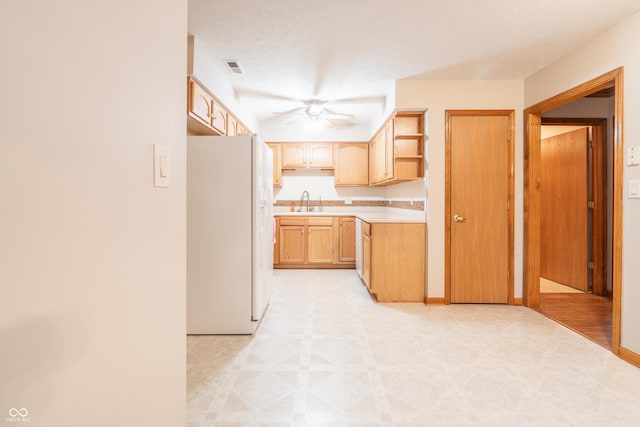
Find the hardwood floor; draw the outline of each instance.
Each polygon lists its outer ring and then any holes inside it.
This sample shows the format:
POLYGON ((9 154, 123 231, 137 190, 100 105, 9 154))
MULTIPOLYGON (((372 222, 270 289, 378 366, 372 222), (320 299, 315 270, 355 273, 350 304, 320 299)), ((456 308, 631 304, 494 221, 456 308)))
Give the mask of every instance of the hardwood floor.
POLYGON ((540 293, 540 306, 537 310, 542 314, 571 329, 600 345, 610 350, 612 345, 612 299, 587 293, 582 294, 568 293, 540 293))

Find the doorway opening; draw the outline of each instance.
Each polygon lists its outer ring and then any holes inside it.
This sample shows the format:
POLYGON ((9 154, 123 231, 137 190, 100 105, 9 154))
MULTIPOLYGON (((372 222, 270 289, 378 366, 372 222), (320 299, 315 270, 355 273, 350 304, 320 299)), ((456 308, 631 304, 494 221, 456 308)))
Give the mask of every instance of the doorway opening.
POLYGON ((611 90, 614 96, 611 145, 612 169, 611 174, 613 183, 610 193, 612 197, 611 220, 612 226, 609 263, 600 258, 599 262, 610 265, 610 270, 606 274, 605 279, 598 279, 595 274, 605 270, 594 272, 592 290, 602 294, 609 288, 613 295, 611 302, 611 335, 609 348, 618 355, 620 351, 621 275, 622 243, 622 193, 623 151, 622 128, 623 107, 622 90, 623 68, 621 67, 610 72, 528 108, 524 112, 525 125, 524 172, 524 305, 538 310, 541 304, 540 284, 541 266, 543 202, 542 175, 542 144, 541 131, 543 114, 547 112, 593 94, 611 90))

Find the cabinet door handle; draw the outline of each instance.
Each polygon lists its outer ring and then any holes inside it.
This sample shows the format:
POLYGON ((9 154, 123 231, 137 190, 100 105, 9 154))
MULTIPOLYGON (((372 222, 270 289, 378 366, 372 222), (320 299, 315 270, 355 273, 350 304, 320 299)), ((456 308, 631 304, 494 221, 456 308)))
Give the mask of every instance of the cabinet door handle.
POLYGON ((456 215, 453 216, 454 221, 457 222, 466 222, 467 219, 466 218, 456 214, 456 215))

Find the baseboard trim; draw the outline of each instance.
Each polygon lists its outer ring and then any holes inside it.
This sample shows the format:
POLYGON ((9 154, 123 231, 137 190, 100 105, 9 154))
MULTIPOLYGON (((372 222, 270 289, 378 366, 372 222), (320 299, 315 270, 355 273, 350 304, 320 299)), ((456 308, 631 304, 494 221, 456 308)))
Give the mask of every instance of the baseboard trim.
POLYGON ((427 305, 438 306, 442 306, 446 305, 444 297, 425 297, 424 300, 424 304, 427 305))
POLYGON ((619 355, 619 357, 628 362, 638 367, 640 367, 640 354, 634 352, 623 347, 620 347, 618 355, 619 355))
POLYGON ((523 298, 513 298, 513 303, 512 305, 518 306, 522 306, 523 304, 523 298))

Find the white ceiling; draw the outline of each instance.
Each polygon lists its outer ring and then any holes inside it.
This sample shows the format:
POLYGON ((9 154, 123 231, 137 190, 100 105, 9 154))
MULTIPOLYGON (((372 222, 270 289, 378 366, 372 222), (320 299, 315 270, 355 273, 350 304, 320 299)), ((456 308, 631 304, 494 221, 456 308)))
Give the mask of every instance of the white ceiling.
POLYGON ((301 100, 316 98, 330 101, 326 106, 333 112, 356 115, 356 124, 366 124, 384 108, 383 100, 396 80, 406 78, 451 79, 523 79, 560 58, 598 34, 640 9, 640 0, 300 0, 189 0, 189 30, 209 51, 211 56, 227 74, 238 98, 263 125, 299 126, 286 124, 296 117, 278 117, 273 112, 288 111, 301 107, 301 100), (244 74, 231 74, 222 62, 227 59, 238 60, 244 74), (347 99, 351 102, 330 102, 347 99))

